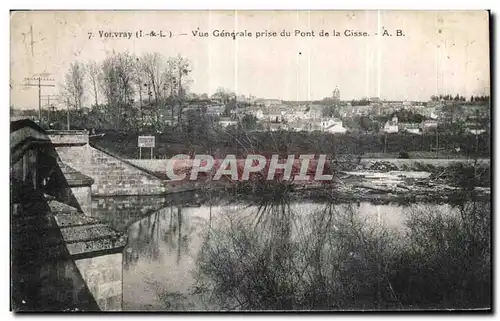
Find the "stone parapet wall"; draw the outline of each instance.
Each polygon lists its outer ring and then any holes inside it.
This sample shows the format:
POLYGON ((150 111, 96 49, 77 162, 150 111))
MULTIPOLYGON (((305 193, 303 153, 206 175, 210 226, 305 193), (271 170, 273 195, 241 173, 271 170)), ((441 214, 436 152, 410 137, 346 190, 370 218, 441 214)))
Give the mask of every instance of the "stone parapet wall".
POLYGON ((92 186, 92 194, 98 196, 133 195, 155 195, 167 193, 167 188, 161 180, 117 158, 107 154, 89 145, 83 146, 66 146, 56 147, 57 152, 62 161, 82 173, 94 179, 94 183, 92 186))

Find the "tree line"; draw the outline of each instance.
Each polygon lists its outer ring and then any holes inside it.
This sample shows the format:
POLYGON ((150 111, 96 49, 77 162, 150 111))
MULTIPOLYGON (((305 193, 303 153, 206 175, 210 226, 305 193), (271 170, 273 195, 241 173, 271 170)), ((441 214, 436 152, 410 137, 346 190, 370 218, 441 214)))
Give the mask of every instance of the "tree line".
POLYGON ((206 93, 198 95, 188 92, 193 79, 189 78, 192 71, 192 64, 188 59, 179 55, 175 57, 167 57, 159 53, 147 53, 137 56, 128 52, 114 52, 107 55, 105 59, 99 62, 92 60, 86 62, 76 61, 71 63, 69 68, 65 75, 60 96, 63 102, 72 112, 72 125, 77 122, 79 126, 97 126, 101 128, 112 128, 116 129, 125 128, 139 129, 144 127, 162 130, 166 124, 170 124, 174 121, 182 126, 185 109, 194 102, 199 105, 204 102, 209 103, 214 100, 225 108, 222 116, 230 116, 236 108, 251 105, 244 101, 238 102, 237 94, 220 86, 210 98, 206 93), (85 101, 91 101, 91 110, 87 115, 88 125, 83 124, 82 111, 85 101), (105 122, 98 119, 105 118, 105 122))
MULTIPOLYGON (((430 97, 431 101, 442 101, 440 100, 449 101, 468 101, 465 97, 458 94, 457 93, 454 97, 450 94, 446 94, 446 95, 441 94, 439 95, 433 95, 430 97)), ((469 102, 489 102, 490 98, 490 96, 489 95, 481 96, 476 96, 472 95, 469 100, 469 102)))
POLYGON ((142 122, 145 113, 155 122, 159 122, 161 114, 171 113, 171 118, 175 117, 174 112, 178 110, 177 117, 181 119, 182 102, 185 98, 191 82, 188 75, 192 72, 190 61, 182 56, 167 57, 159 53, 146 53, 141 56, 137 56, 128 52, 113 52, 100 62, 93 60, 86 62, 75 61, 71 63, 69 68, 65 75, 60 96, 69 109, 82 110, 85 99, 88 98, 93 102, 92 107, 100 108, 102 113, 111 119, 116 129, 131 125, 131 122, 142 122))

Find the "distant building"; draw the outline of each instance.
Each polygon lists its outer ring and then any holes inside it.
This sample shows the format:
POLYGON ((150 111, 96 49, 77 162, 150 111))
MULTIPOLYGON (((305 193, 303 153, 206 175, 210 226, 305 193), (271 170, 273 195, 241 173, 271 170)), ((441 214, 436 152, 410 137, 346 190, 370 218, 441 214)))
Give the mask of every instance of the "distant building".
POLYGON ((304 111, 298 110, 292 110, 285 112, 285 113, 283 117, 288 122, 292 122, 298 119, 303 119, 307 118, 306 114, 304 111))
POLYGON ((222 127, 235 126, 239 123, 237 121, 227 117, 222 117, 218 122, 222 127))
POLYGON ((265 119, 264 118, 264 114, 262 110, 263 109, 257 108, 248 108, 246 111, 247 114, 252 115, 258 119, 259 120, 265 119))
POLYGON ((400 132, 406 132, 414 134, 422 134, 422 129, 419 123, 398 123, 398 128, 400 132))
POLYGON ((265 100, 261 100, 260 103, 267 108, 274 106, 281 105, 282 105, 282 101, 277 99, 263 99, 265 100))
POLYGON ((438 125, 438 122, 435 120, 426 120, 421 123, 421 128, 423 132, 429 131, 433 131, 437 129, 438 125))
POLYGON ((322 130, 326 132, 333 133, 340 133, 342 134, 347 132, 347 129, 343 127, 343 124, 341 120, 335 119, 330 119, 322 122, 322 130))
POLYGON ((321 119, 321 125, 322 129, 324 129, 333 125, 338 124, 342 125, 342 121, 335 118, 325 118, 321 119))
POLYGON ((487 130, 481 126, 481 124, 477 122, 467 122, 463 125, 465 126, 465 130, 470 133, 475 135, 479 135, 486 132, 487 130))
POLYGON ((438 119, 438 115, 436 113, 434 109, 425 109, 423 115, 430 118, 434 120, 438 119))
POLYGON ((309 118, 317 119, 322 117, 323 115, 323 110, 324 106, 323 105, 313 104, 311 105, 309 105, 309 110, 308 114, 309 118))
POLYGON ((273 132, 281 130, 288 130, 288 125, 280 123, 268 123, 267 128, 268 130, 273 132))
MULTIPOLYGON (((170 126, 174 126, 178 123, 178 119, 176 117, 172 118, 173 117, 168 117, 162 120, 166 123, 166 124, 170 126)), ((146 123, 146 122, 142 125, 151 125, 151 122, 146 123)))
POLYGON ((211 105, 206 107, 206 114, 215 116, 219 116, 223 114, 225 110, 225 107, 221 105, 211 105))
POLYGON ((469 129, 471 128, 467 129, 468 132, 473 134, 475 135, 479 135, 486 132, 486 130, 484 129, 469 129))
POLYGON ((306 131, 308 131, 312 129, 312 127, 311 123, 306 120, 302 119, 295 119, 295 120, 289 123, 289 129, 297 132, 306 131))
POLYGON ((347 113, 348 116, 354 116, 352 115, 362 116, 366 116, 373 112, 373 107, 369 105, 365 105, 367 106, 355 106, 350 108, 347 113))
POLYGON ((399 130, 398 121, 397 117, 393 117, 392 120, 386 122, 385 126, 384 124, 383 132, 388 133, 397 133, 399 130))
POLYGON ((272 109, 263 112, 263 119, 268 121, 276 123, 280 123, 284 121, 284 112, 278 109, 272 109))

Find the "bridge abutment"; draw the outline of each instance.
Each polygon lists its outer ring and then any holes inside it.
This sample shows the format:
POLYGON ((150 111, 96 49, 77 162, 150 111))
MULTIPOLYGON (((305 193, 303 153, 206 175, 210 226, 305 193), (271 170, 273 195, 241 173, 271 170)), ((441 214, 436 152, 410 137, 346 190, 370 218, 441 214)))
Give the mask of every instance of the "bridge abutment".
POLYGON ((49 131, 49 136, 61 162, 73 168, 83 174, 93 179, 92 191, 92 195, 99 196, 112 196, 161 195, 167 193, 167 188, 165 184, 151 173, 120 157, 90 145, 88 131, 49 131))
POLYGON ((13 309, 17 311, 102 310, 122 310, 123 252, 127 240, 125 235, 112 229, 101 221, 92 217, 92 187, 95 181, 90 175, 86 175, 66 162, 59 149, 68 149, 78 151, 74 159, 79 159, 78 164, 89 163, 92 156, 88 142, 88 131, 65 131, 57 133, 48 133, 30 121, 22 120, 11 124, 11 183, 12 287, 12 297, 13 309))

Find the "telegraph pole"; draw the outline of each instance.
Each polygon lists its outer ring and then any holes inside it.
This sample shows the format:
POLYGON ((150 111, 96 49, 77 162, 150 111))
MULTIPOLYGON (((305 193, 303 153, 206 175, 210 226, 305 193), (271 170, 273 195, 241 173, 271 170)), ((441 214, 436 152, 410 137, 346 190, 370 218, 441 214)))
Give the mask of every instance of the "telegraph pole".
POLYGON ((436 129, 436 159, 440 158, 439 157, 439 135, 437 127, 436 129))
POLYGON ((55 109, 56 109, 54 105, 50 105, 52 106, 49 106, 49 118, 48 116, 49 128, 50 126, 50 116, 55 113, 55 109))
POLYGON ((140 80, 139 82, 139 98, 140 116, 140 123, 139 128, 140 132, 142 132, 143 120, 143 113, 142 90, 142 85, 141 87, 142 82, 140 80))
POLYGON ((48 95, 42 95, 40 96, 46 99, 47 99, 47 106, 50 106, 51 99, 53 101, 57 99, 57 95, 50 94, 48 95))
POLYGON ((52 94, 48 94, 50 95, 40 95, 45 99, 47 99, 47 104, 44 106, 47 107, 48 112, 47 115, 47 121, 50 125, 50 121, 51 111, 53 112, 55 108, 52 103, 52 106, 51 104, 51 100, 53 101, 57 99, 57 96, 52 94))
POLYGON ((41 126, 42 122, 42 115, 41 98, 42 100, 41 89, 43 87, 54 87, 56 86, 52 84, 42 83, 42 81, 45 82, 55 81, 51 78, 43 78, 39 76, 40 77, 37 77, 25 78, 26 81, 35 81, 35 83, 27 83, 26 86, 38 87, 39 115, 39 123, 41 126))

